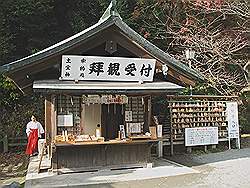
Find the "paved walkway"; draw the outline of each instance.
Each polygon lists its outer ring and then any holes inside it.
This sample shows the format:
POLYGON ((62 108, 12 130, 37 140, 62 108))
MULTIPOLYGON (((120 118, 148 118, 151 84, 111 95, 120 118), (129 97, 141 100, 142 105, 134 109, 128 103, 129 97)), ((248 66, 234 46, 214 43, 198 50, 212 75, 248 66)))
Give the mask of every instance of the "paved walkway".
POLYGON ((247 148, 238 150, 237 149, 224 151, 226 152, 213 153, 202 155, 194 156, 196 155, 182 155, 176 156, 172 159, 177 161, 194 169, 199 171, 201 173, 195 174, 190 174, 186 175, 167 178, 164 182, 162 187, 181 188, 250 188, 250 148, 247 148))
POLYGON ((127 184, 123 182, 138 181, 173 176, 193 173, 197 173, 199 172, 188 167, 166 160, 162 159, 158 159, 154 160, 154 167, 152 168, 129 169, 125 170, 113 170, 115 171, 105 170, 96 172, 80 173, 74 173, 58 175, 51 173, 45 172, 47 173, 43 173, 37 174, 37 166, 38 160, 33 158, 30 163, 27 174, 26 179, 25 187, 28 188, 33 187, 31 188, 40 187, 68 187, 66 186, 75 187, 84 187, 84 186, 88 187, 92 186, 93 187, 110 187, 109 183, 110 184, 115 183, 120 183, 125 185, 127 184))
POLYGON ((78 173, 58 175, 42 173, 38 175, 28 176, 27 174, 26 183, 26 187, 65 187, 69 186, 74 188, 78 187, 95 188, 165 188, 171 187, 172 188, 250 188, 250 148, 247 148, 239 150, 230 150, 223 152, 200 155, 183 154, 175 156, 169 159, 177 161, 177 164, 166 160, 156 160, 156 167, 149 169, 140 169, 120 171, 103 171, 92 173, 78 173), (185 166, 179 165, 180 163, 185 166))

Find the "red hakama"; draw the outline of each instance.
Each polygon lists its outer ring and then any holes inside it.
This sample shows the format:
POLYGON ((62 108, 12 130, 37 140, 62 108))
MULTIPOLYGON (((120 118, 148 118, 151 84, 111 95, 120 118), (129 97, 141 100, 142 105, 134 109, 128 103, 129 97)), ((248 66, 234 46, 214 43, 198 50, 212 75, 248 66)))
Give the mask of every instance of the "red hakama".
POLYGON ((29 134, 28 139, 28 143, 26 149, 26 154, 31 155, 35 153, 36 151, 37 153, 38 143, 38 129, 30 129, 31 131, 29 134))

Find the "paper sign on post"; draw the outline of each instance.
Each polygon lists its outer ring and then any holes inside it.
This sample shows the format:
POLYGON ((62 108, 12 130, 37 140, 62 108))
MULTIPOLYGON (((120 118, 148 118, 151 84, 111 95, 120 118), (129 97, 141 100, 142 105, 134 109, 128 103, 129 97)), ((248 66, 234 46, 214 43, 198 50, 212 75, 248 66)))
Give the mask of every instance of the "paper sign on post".
POLYGON ((228 124, 228 132, 229 138, 239 138, 239 129, 238 112, 238 107, 237 102, 228 102, 226 103, 227 105, 226 112, 228 124))

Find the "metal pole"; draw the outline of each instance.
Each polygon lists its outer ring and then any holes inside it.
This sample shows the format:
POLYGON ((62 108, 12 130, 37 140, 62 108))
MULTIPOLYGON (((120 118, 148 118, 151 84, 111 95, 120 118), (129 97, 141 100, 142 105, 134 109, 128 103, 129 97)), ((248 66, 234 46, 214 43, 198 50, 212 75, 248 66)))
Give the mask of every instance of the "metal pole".
MULTIPOLYGON (((190 96, 192 96, 192 85, 190 85, 190 96)), ((189 61, 189 66, 191 69, 191 59, 187 60, 189 61)))
POLYGON ((238 149, 240 149, 240 138, 239 137, 237 138, 238 144, 238 149))

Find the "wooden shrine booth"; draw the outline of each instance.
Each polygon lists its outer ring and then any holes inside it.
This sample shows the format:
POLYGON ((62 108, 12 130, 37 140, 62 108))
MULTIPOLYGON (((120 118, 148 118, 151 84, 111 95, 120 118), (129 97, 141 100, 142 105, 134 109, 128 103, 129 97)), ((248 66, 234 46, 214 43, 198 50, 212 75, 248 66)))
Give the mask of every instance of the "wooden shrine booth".
POLYGON ((158 141, 156 131, 152 122, 151 103, 151 97, 155 95, 174 95, 186 86, 195 85, 196 80, 204 80, 201 74, 181 63, 149 42, 124 23, 116 9, 114 1, 112 1, 98 23, 69 38, 30 56, 2 66, 0 70, 17 85, 20 90, 25 93, 38 92, 45 97, 45 120, 46 142, 49 147, 49 154, 52 159, 53 169, 75 170, 73 169, 90 170, 105 168, 144 167, 151 163, 150 149, 153 143, 158 141))

